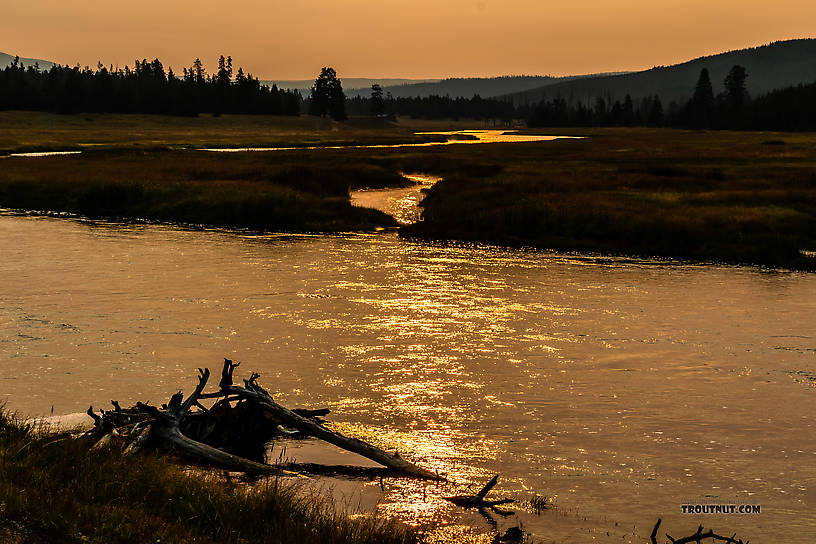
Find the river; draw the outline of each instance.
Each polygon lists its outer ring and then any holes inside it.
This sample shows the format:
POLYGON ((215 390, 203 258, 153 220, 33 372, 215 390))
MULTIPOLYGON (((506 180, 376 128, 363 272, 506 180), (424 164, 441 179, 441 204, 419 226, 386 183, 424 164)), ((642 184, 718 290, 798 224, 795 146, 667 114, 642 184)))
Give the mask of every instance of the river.
MULTIPOLYGON (((435 526, 434 539, 489 543, 492 532, 520 524, 540 542, 646 542, 657 517, 675 538, 693 533, 699 523, 756 542, 810 543, 816 539, 816 451, 814 444, 816 361, 816 275, 765 271, 756 268, 595 257, 474 245, 417 243, 400 239, 394 231, 341 235, 252 235, 236 232, 0 215, 0 361, 0 401, 26 415, 71 414, 116 400, 127 406, 139 400, 160 404, 178 389, 192 390, 198 366, 218 371, 223 356, 242 362, 239 371, 259 370, 262 383, 286 406, 331 407, 330 420, 346 433, 375 441, 459 482, 480 485, 496 472, 502 474, 495 495, 527 500, 537 495, 552 497, 554 508, 538 513, 522 502, 510 516, 488 520, 440 499, 463 488, 399 480, 380 482, 320 481, 351 511, 378 511, 414 524, 435 526), (761 505, 760 515, 681 515, 681 504, 709 502, 761 505)), ((354 456, 301 442, 271 451, 273 456, 358 463, 354 456)), ((403 192, 414 199, 419 187, 403 192)))

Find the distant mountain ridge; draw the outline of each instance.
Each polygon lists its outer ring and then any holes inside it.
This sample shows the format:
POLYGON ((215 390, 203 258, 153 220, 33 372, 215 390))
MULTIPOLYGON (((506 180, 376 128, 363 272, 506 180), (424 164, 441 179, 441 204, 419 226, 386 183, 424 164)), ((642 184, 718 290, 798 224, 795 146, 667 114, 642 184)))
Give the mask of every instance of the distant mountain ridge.
MULTIPOLYGON (((431 82, 422 82, 406 84, 383 86, 384 93, 390 93, 395 98, 418 97, 425 97, 433 95, 470 98, 476 95, 487 98, 523 91, 551 84, 563 79, 546 76, 529 76, 521 75, 478 78, 448 78, 431 82)), ((347 95, 351 97, 359 95, 367 97, 370 93, 370 88, 352 89, 347 90, 347 95)))
MULTIPOLYGON (((440 82, 440 79, 416 79, 394 78, 343 78, 341 75, 340 79, 346 92, 352 89, 369 89, 375 83, 384 87, 393 86, 415 84, 440 82)), ((308 80, 261 80, 261 84, 272 85, 277 85, 277 88, 298 90, 302 92, 308 92, 314 84, 314 79, 308 80)))
MULTIPOLYGON (((433 95, 470 98, 477 94, 484 98, 490 98, 520 92, 577 78, 594 77, 600 74, 557 77, 547 76, 529 76, 525 75, 470 78, 455 78, 420 80, 396 79, 346 78, 340 77, 346 96, 352 98, 359 96, 369 97, 373 83, 381 85, 385 93, 391 93, 393 98, 424 97, 433 95)), ((262 82, 270 85, 274 83, 280 88, 297 89, 306 95, 313 84, 313 80, 280 81, 268 80, 262 82)))
POLYGON ((693 94, 700 71, 704 68, 708 68, 715 94, 723 90, 723 81, 729 70, 736 64, 744 66, 748 72, 747 89, 753 97, 773 90, 816 80, 816 39, 809 38, 775 42, 765 45, 696 58, 686 62, 669 66, 660 66, 644 71, 618 75, 584 78, 557 83, 517 93, 509 93, 505 96, 517 105, 537 103, 545 99, 562 98, 569 101, 590 104, 599 97, 609 100, 621 100, 629 93, 634 100, 657 94, 665 104, 671 101, 685 102, 693 94))
MULTIPOLYGON (((26 67, 33 66, 38 63, 40 70, 49 70, 55 63, 45 60, 20 57, 19 62, 26 67)), ((15 58, 15 55, 11 55, 6 53, 0 52, 0 70, 12 64, 15 58)))

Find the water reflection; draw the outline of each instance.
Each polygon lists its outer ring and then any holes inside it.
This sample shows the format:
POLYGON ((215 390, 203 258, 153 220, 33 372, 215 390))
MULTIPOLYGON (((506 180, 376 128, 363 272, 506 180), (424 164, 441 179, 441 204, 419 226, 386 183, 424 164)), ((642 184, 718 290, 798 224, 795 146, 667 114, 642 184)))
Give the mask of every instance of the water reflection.
MULTIPOLYGON (((439 246, 402 241, 393 233, 340 236, 252 236, 214 231, 195 232, 145 225, 126 228, 46 218, 0 217, 3 259, 0 263, 0 396, 23 413, 74 413, 115 398, 126 405, 139 400, 164 401, 179 388, 192 388, 198 366, 217 367, 222 356, 243 362, 242 369, 261 371, 263 383, 286 405, 332 408, 331 421, 343 432, 364 438, 449 476, 459 487, 405 481, 334 483, 362 507, 395 513, 411 524, 438 523, 445 538, 489 539, 494 529, 478 513, 463 511, 441 499, 501 473, 497 494, 520 499, 554 495, 557 508, 536 514, 522 503, 514 516, 495 520, 497 532, 520 522, 538 538, 565 541, 645 542, 657 516, 680 535, 701 521, 681 516, 679 505, 685 500, 714 495, 760 501, 762 516, 712 516, 705 524, 762 542, 784 532, 791 542, 806 543, 816 527, 809 514, 814 503, 813 388, 805 382, 816 373, 812 316, 816 307, 816 277, 804 274, 766 274, 753 269, 587 257, 466 245, 439 246)), ((307 455, 293 447, 288 456, 307 455)))
POLYGON ((232 148, 202 148, 201 151, 218 152, 258 152, 300 150, 336 149, 369 149, 419 147, 425 147, 460 144, 518 143, 527 142, 552 141, 558 139, 575 139, 581 137, 565 136, 531 135, 521 135, 511 131, 499 130, 470 130, 468 131, 424 132, 414 133, 418 135, 444 135, 450 137, 446 141, 436 142, 390 144, 357 145, 319 146, 293 147, 254 147, 232 148))
POLYGON ((80 151, 47 151, 43 152, 34 152, 12 153, 5 156, 12 157, 39 157, 58 156, 79 154, 83 153, 80 151))
POLYGON ((351 201, 352 205, 377 209, 391 215, 399 224, 410 224, 420 220, 421 215, 418 205, 422 198, 422 190, 430 187, 442 179, 440 177, 424 174, 403 174, 405 178, 412 181, 415 185, 405 188, 378 190, 363 190, 351 192, 351 201))

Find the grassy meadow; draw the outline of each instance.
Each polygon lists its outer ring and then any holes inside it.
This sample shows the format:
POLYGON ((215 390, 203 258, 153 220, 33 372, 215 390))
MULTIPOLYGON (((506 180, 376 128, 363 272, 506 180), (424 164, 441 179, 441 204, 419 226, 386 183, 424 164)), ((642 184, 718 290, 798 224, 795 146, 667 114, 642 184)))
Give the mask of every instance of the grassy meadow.
POLYGON ((82 155, 34 158, 0 157, 0 207, 74 213, 86 216, 153 220, 272 231, 345 231, 395 225, 392 219, 379 212, 350 206, 348 191, 357 188, 395 187, 405 184, 400 172, 417 172, 443 176, 424 201, 424 221, 401 229, 405 236, 442 240, 465 240, 562 250, 754 264, 804 269, 814 269, 814 259, 799 253, 816 247, 816 135, 805 133, 714 132, 645 128, 524 130, 530 133, 587 136, 550 142, 399 148, 302 150, 225 154, 196 151, 194 147, 213 146, 383 144, 418 141, 413 132, 486 127, 480 122, 434 122, 406 120, 394 125, 360 118, 341 123, 308 117, 234 116, 187 118, 131 115, 64 116, 21 112, 0 112, 0 147, 7 150, 82 148, 82 155))
POLYGON ((468 126, 462 123, 433 123, 429 125, 420 121, 399 126, 372 119, 350 119, 346 124, 312 116, 220 115, 201 114, 197 117, 183 117, 135 114, 96 114, 62 115, 39 112, 0 111, 0 155, 9 153, 63 150, 83 150, 121 148, 145 149, 175 147, 298 147, 317 145, 349 145, 401 143, 441 140, 434 136, 415 136, 414 132, 421 131, 422 127, 447 127, 468 126))
POLYGON ((246 542, 344 544, 407 544, 419 541, 418 534, 393 522, 369 517, 352 517, 336 510, 324 497, 303 492, 291 481, 269 479, 250 486, 205 470, 191 470, 172 457, 155 453, 126 456, 116 449, 89 449, 94 441, 74 440, 69 433, 44 430, 0 410, 0 542, 57 543, 142 544, 146 542, 177 543, 242 543, 246 542))
POLYGON ((293 147, 410 143, 445 140, 441 136, 413 134, 418 131, 454 128, 464 125, 416 122, 400 127, 371 119, 352 119, 345 123, 312 117, 286 117, 243 115, 176 117, 152 115, 61 115, 33 112, 0 112, 0 207, 46 213, 69 213, 89 217, 128 220, 147 220, 268 231, 338 232, 394 226, 396 221, 379 211, 350 206, 348 191, 357 188, 399 187, 407 182, 398 172, 373 162, 359 162, 359 153, 351 152, 297 150, 286 152, 222 154, 198 151, 199 147, 293 147), (3 157, 2 154, 82 149, 82 155, 39 157, 3 157))
MULTIPOLYGON (((424 222, 403 228, 404 235, 444 240, 468 240, 563 250, 664 257, 813 269, 815 259, 804 257, 799 250, 816 250, 816 134, 700 132, 665 129, 601 129, 582 131, 588 138, 541 143, 488 145, 466 158, 467 149, 444 149, 449 158, 463 161, 465 172, 442 168, 444 180, 431 189, 424 202, 424 222)), ((562 129, 543 132, 576 134, 562 129)))
POLYGON ((349 188, 404 184, 404 178, 383 168, 342 159, 326 162, 314 158, 311 151, 291 154, 269 153, 216 153, 191 150, 125 150, 98 150, 78 155, 43 157, 10 157, 0 160, 0 205, 7 208, 70 213, 90 217, 134 220, 142 219, 189 224, 251 229, 261 231, 299 231, 322 232, 345 231, 395 225, 394 219, 379 211, 351 206, 348 194, 349 188))

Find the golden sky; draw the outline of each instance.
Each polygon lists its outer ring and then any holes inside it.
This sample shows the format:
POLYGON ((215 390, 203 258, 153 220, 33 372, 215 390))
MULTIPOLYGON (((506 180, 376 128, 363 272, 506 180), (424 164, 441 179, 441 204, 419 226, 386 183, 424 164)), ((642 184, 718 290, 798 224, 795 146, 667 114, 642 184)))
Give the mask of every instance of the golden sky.
POLYGON ((69 64, 133 64, 134 58, 159 58, 178 72, 198 56, 211 71, 219 54, 231 55, 237 65, 263 79, 306 79, 315 77, 321 66, 333 66, 341 77, 393 77, 424 78, 518 74, 560 75, 642 69, 684 61, 697 56, 815 34, 816 4, 813 0, 555 0, 230 0, 145 0, 138 2, 83 0, 6 0, 0 8, 0 51, 69 64))

